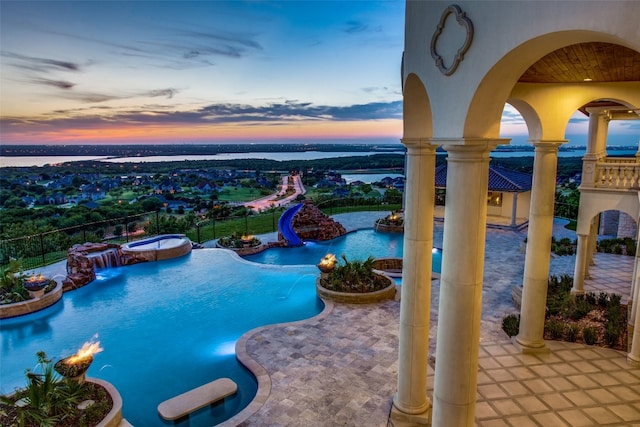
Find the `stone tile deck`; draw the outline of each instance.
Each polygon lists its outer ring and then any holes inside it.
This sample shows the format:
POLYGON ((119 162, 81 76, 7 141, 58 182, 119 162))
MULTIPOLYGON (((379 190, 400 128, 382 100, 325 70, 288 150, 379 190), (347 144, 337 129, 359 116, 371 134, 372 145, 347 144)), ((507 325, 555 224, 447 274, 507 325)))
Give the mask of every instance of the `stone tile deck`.
MULTIPOLYGON (((255 413, 242 421, 231 420, 223 425, 260 426, 388 426, 392 399, 396 387, 399 302, 389 301, 381 304, 367 305, 329 304, 322 314, 307 321, 261 328, 244 335, 238 357, 252 359, 264 369, 255 413)), ((483 309, 476 414, 476 426, 481 427, 508 426, 640 426, 640 370, 627 366, 625 354, 614 350, 569 343, 548 342, 552 353, 544 355, 521 355, 500 328, 502 316, 517 311, 511 301, 511 287, 520 285, 524 267, 524 253, 518 249, 527 232, 488 229, 483 297, 483 309)), ((584 284, 587 291, 614 291, 628 295, 633 267, 633 257, 598 254, 591 269, 592 278, 584 284), (613 268, 617 273, 614 281, 610 274, 613 268)), ((435 354, 439 281, 432 281, 431 334, 430 344, 431 354, 435 354)), ((349 229, 369 226, 381 213, 370 213, 365 215, 335 216, 349 229)), ((551 274, 573 274, 575 257, 553 257, 550 266, 551 274)), ((442 223, 436 223, 434 233, 435 246, 442 244, 442 223)), ((433 373, 430 369, 427 394, 432 395, 433 373)), ((565 233, 559 220, 557 225, 560 233, 565 233)))

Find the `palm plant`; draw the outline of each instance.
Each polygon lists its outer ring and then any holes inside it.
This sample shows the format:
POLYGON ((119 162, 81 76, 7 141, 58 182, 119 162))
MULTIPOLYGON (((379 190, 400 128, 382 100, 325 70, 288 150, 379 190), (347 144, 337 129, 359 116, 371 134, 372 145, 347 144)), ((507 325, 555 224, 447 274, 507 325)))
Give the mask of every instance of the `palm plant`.
POLYGON ((41 351, 36 354, 38 362, 34 371, 27 370, 26 374, 27 380, 27 385, 24 389, 18 390, 14 396, 0 396, 0 402, 8 406, 15 406, 17 413, 17 422, 20 427, 30 425, 53 426, 71 416, 80 400, 82 386, 75 382, 62 379, 54 370, 52 361, 48 358, 45 352, 41 351))
POLYGON ((354 292, 361 293, 374 291, 384 287, 388 284, 375 273, 373 268, 374 262, 374 258, 370 256, 365 261, 357 260, 349 261, 344 254, 340 256, 344 264, 338 264, 327 276, 320 284, 327 289, 342 292, 354 292))

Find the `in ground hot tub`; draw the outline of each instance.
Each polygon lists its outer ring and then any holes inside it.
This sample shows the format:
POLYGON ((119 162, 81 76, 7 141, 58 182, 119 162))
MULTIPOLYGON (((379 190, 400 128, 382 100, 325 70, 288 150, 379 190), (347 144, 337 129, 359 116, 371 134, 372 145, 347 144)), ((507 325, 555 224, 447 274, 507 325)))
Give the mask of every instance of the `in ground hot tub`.
POLYGON ((158 261, 182 256, 191 252, 192 248, 192 243, 185 235, 173 234, 161 235, 121 245, 121 249, 124 254, 129 253, 144 257, 148 261, 158 261))

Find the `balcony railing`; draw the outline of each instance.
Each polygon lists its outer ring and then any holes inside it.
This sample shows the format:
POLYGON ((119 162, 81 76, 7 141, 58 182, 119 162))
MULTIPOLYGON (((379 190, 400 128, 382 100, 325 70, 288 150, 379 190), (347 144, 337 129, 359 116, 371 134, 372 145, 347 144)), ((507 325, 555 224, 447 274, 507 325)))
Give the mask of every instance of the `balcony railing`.
POLYGON ((636 190, 640 189, 640 163, 634 158, 616 158, 608 157, 596 162, 596 167, 594 177, 594 186, 598 188, 636 190))

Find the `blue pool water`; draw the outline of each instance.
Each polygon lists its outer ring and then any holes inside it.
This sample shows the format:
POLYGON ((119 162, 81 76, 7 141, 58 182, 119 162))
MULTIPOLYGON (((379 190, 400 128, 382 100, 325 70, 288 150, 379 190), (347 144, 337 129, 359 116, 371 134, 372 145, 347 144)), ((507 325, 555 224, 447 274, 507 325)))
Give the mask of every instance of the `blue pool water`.
POLYGON ((323 304, 315 295, 315 282, 318 272, 316 266, 292 266, 278 267, 249 263, 224 250, 202 249, 176 259, 101 270, 96 280, 83 288, 65 294, 61 301, 48 309, 29 315, 0 321, 0 392, 5 394, 25 385, 24 371, 36 364, 35 352, 42 350, 55 360, 72 354, 96 333, 104 351, 96 355, 87 375, 100 378, 113 384, 122 395, 124 417, 136 427, 174 425, 162 420, 157 413, 157 405, 167 399, 220 377, 229 377, 239 385, 238 394, 226 399, 224 404, 205 408, 194 414, 186 425, 190 427, 209 426, 221 422, 243 409, 254 397, 257 387, 254 377, 239 364, 235 356, 235 341, 250 329, 267 324, 299 320, 313 316, 322 310, 323 304))
MULTIPOLYGON (((317 315, 324 306, 315 293, 315 280, 319 272, 315 266, 326 253, 345 254, 350 259, 364 259, 370 255, 376 257, 402 257, 403 235, 393 233, 380 233, 367 228, 327 242, 306 242, 304 246, 295 248, 273 248, 243 260, 229 251, 210 249, 195 250, 181 258, 100 270, 97 279, 87 286, 65 294, 61 301, 49 308, 33 314, 0 321, 0 393, 5 394, 25 385, 24 370, 35 366, 37 352, 43 349, 54 361, 70 355, 97 333, 104 351, 96 355, 87 375, 111 382, 122 395, 124 417, 136 427, 174 425, 158 417, 157 405, 167 399, 220 377, 229 377, 239 385, 238 394, 226 399, 224 404, 205 408, 193 414, 185 425, 192 427, 210 426, 228 419, 248 405, 255 395, 257 387, 254 377, 238 363, 235 354, 235 343, 242 334, 258 326, 304 319, 317 315)), ((440 272, 440 251, 433 254, 433 271, 440 272)))
MULTIPOLYGON (((329 241, 319 242, 305 242, 303 246, 294 248, 273 248, 244 258, 248 260, 259 263, 279 265, 288 265, 317 264, 328 252, 340 257, 343 253, 349 260, 359 259, 364 261, 369 255, 375 258, 394 257, 402 257, 403 251, 403 233, 383 233, 377 232, 372 229, 362 229, 329 241)), ((439 273, 441 269, 441 251, 435 250, 432 256, 432 271, 439 273)))

